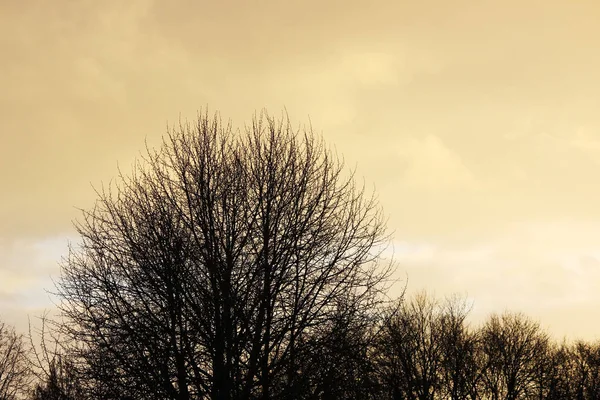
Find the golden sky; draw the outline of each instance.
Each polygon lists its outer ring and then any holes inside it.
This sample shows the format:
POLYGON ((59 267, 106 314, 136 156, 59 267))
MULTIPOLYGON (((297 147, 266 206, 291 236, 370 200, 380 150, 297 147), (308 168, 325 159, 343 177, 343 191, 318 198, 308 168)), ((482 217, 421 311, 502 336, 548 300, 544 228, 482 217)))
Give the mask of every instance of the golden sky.
POLYGON ((126 170, 147 141, 152 145, 179 116, 193 118, 201 107, 217 110, 240 127, 263 107, 278 115, 284 106, 294 122, 311 122, 378 193, 393 235, 399 276, 407 275, 409 292, 425 289, 439 296, 457 292, 474 300, 473 322, 492 312, 507 309, 528 313, 557 337, 600 338, 600 77, 600 6, 597 0, 419 1, 290 1, 0 0, 0 318, 24 328, 27 314, 53 306, 43 288, 50 289, 68 240, 77 240, 70 222, 79 215, 76 207, 89 208, 96 197, 91 187, 116 176, 117 160, 126 170))

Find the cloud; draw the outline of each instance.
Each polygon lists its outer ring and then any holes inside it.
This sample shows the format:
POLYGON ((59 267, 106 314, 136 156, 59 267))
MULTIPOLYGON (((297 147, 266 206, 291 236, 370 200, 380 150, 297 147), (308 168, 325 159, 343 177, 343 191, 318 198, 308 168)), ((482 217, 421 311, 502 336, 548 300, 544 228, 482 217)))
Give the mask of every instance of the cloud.
MULTIPOLYGON (((518 223, 492 236, 455 244, 443 240, 427 243, 416 243, 400 242, 394 245, 400 276, 404 273, 408 276, 408 294, 413 293, 425 288, 441 296, 457 293, 470 296, 474 302, 472 321, 480 322, 492 312, 500 312, 507 310, 522 311, 536 319, 548 316, 549 310, 556 309, 564 316, 570 309, 570 320, 583 320, 589 311, 589 304, 600 304, 597 294, 600 290, 600 247, 593 238, 600 237, 600 224, 581 221, 558 220, 540 222, 532 221, 518 223)), ((600 330, 600 322, 593 322, 575 329, 553 318, 546 321, 552 334, 558 337, 575 334, 591 339, 600 330)))
POLYGON ((412 189, 430 191, 436 191, 452 189, 471 189, 476 187, 476 180, 473 174, 463 162, 460 156, 447 147, 438 136, 430 134, 421 139, 410 139, 401 141, 397 146, 398 154, 408 165, 403 174, 402 184, 412 189))
POLYGON ((53 280, 58 277, 60 257, 66 256, 69 234, 30 240, 21 239, 12 241, 3 241, 0 246, 0 283, 0 302, 1 308, 20 308, 24 309, 44 307, 50 307, 52 303, 46 290, 54 289, 53 280))

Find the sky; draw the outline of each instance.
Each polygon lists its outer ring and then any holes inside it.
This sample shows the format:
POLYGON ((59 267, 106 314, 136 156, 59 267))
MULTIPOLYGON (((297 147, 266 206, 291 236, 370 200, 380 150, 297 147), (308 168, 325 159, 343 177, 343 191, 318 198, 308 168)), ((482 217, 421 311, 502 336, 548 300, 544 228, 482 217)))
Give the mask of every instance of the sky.
POLYGON ((457 292, 473 302, 472 323, 477 324, 492 312, 520 311, 532 317, 557 338, 600 340, 600 73, 600 4, 594 0, 549 0, 295 1, 26 0, 0 0, 0 318, 24 331, 28 319, 53 306, 51 292, 69 241, 78 241, 71 222, 97 198, 92 187, 115 178, 118 165, 127 170, 146 145, 158 145, 167 127, 207 107, 241 127, 263 108, 279 116, 284 106, 293 122, 308 123, 357 170, 357 176, 377 192, 388 221, 400 284, 391 290, 399 292, 406 282, 409 294, 423 289, 440 298, 457 292))

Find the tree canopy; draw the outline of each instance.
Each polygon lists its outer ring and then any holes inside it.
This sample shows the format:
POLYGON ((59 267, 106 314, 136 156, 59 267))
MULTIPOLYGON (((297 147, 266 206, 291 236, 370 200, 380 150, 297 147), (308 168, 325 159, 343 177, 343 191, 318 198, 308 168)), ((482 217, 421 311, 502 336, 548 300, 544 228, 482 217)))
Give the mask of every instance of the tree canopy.
POLYGON ((81 346, 79 354, 90 370, 90 380, 110 381, 110 390, 140 398, 188 399, 209 397, 214 399, 297 398, 301 390, 308 394, 319 388, 318 376, 308 377, 307 357, 331 341, 340 322, 363 316, 383 300, 381 293, 391 268, 378 262, 387 239, 382 212, 373 195, 367 195, 343 169, 343 164, 310 129, 294 130, 287 118, 277 120, 262 112, 242 133, 222 124, 218 116, 201 115, 195 125, 186 124, 169 131, 159 150, 149 150, 130 175, 120 175, 118 182, 98 192, 98 201, 77 225, 82 241, 62 264, 62 278, 58 284, 66 335, 81 346))

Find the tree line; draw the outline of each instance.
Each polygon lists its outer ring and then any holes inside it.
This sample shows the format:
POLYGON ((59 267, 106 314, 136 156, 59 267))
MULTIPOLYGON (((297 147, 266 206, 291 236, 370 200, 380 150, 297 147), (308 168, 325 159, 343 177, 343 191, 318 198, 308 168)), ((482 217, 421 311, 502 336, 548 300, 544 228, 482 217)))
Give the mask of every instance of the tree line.
MULTIPOLYGON (((600 342, 555 342, 536 322, 520 313, 493 314, 480 326, 473 328, 466 322, 469 308, 465 300, 455 297, 441 301, 422 293, 410 299, 400 299, 380 310, 375 317, 350 320, 340 317, 336 325, 328 327, 330 339, 317 345, 311 344, 298 360, 298 381, 293 391, 286 393, 285 381, 273 383, 271 390, 272 398, 297 399, 373 399, 450 400, 567 399, 600 399, 600 342)), ((0 332, 0 399, 58 400, 164 398, 149 392, 143 395, 133 393, 136 387, 123 377, 115 381, 115 370, 109 376, 100 369, 82 368, 75 355, 62 352, 60 346, 50 349, 33 349, 30 337, 18 334, 4 323, 0 332)), ((207 393, 191 398, 211 398, 207 393)), ((253 394, 248 398, 261 398, 262 394, 253 394)), ((141 368, 140 373, 155 373, 141 368)))
POLYGON ((309 127, 293 128, 287 116, 277 119, 263 112, 241 131, 206 113, 195 122, 169 129, 159 149, 148 149, 129 174, 120 173, 116 181, 97 190, 97 201, 75 225, 81 239, 61 262, 61 274, 56 283, 58 318, 44 320, 37 345, 31 333, 29 342, 6 327, 0 340, 0 378, 0 400, 13 400, 26 393, 29 399, 226 399, 530 399, 597 398, 597 346, 585 343, 553 345, 539 326, 520 314, 494 315, 480 328, 471 330, 465 322, 468 309, 458 298, 441 303, 422 294, 410 300, 388 297, 394 265, 383 256, 390 239, 376 196, 357 183, 340 158, 309 127))

